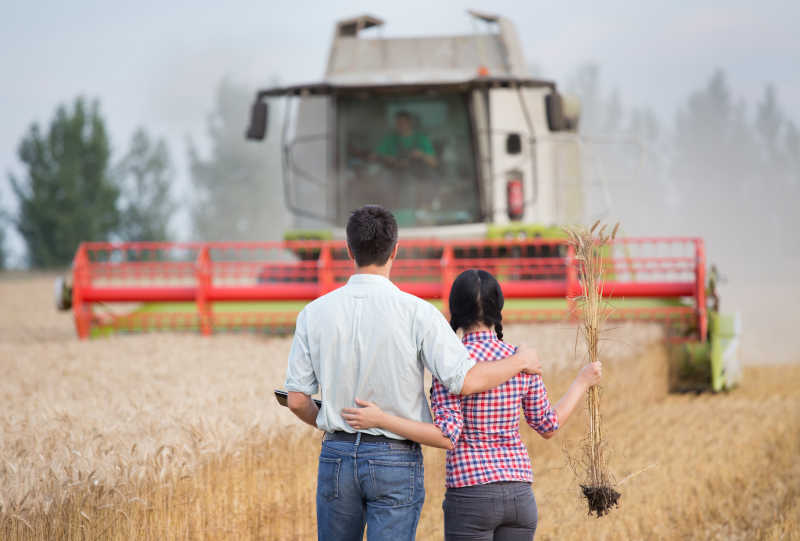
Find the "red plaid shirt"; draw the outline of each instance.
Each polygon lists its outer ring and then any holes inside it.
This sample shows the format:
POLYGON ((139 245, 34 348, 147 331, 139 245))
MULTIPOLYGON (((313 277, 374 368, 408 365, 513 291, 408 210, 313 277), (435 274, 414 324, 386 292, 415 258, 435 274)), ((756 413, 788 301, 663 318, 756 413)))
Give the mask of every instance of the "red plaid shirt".
MULTIPOLYGON (((447 451, 446 468, 446 487, 461 487, 503 481, 533 481, 530 458, 519 434, 519 410, 521 405, 528 424, 541 435, 558 429, 558 418, 549 401, 541 376, 520 373, 505 383, 488 391, 464 397, 452 394, 434 377, 431 392, 431 398, 434 422, 453 443, 455 449, 447 451)), ((466 334, 462 340, 475 362, 493 361, 505 358, 515 353, 517 348, 499 340, 494 332, 484 331, 466 334)))

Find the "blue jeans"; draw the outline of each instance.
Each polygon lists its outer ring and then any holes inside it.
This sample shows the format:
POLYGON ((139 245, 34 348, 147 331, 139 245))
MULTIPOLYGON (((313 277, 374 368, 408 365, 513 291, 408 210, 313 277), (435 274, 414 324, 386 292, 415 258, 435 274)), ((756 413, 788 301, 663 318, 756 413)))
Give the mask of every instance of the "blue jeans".
POLYGON ((443 504, 445 537, 445 541, 532 541, 538 522, 538 511, 531 485, 523 482, 496 482, 487 484, 447 489, 443 504))
POLYGON ((403 540, 413 541, 425 496, 424 483, 424 470, 421 450, 419 444, 360 442, 360 437, 354 442, 324 440, 319 461, 317 491, 317 524, 319 541, 361 541, 366 525, 368 541, 403 540))

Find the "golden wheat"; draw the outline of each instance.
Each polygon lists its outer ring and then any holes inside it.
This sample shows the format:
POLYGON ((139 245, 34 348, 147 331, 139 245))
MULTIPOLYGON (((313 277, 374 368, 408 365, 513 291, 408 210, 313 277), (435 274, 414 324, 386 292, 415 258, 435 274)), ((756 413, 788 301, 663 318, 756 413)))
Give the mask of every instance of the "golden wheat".
MULTIPOLYGON (((314 539, 314 500, 320 434, 303 425, 275 403, 270 391, 281 384, 290 340, 226 334, 209 339, 191 335, 138 335, 83 342, 76 341, 69 316, 50 313, 50 277, 0 279, 0 398, 4 406, 0 414, 0 539, 314 539)), ((589 520, 562 451, 579 447, 585 414, 570 422, 555 440, 545 441, 526 430, 524 436, 533 460, 540 524, 536 539, 792 539, 800 522, 800 470, 795 458, 800 452, 800 367, 748 367, 743 388, 726 395, 668 396, 666 354, 656 345, 661 335, 656 326, 624 325, 607 335, 604 362, 608 393, 604 405, 605 433, 614 443, 611 456, 627 493, 624 510, 601 521, 589 520)), ((556 324, 544 326, 508 326, 508 341, 535 344, 542 354, 550 397, 558 398, 583 360, 573 358, 574 326, 556 324)), ((427 498, 417 538, 442 538, 443 452, 425 449, 427 498)))
MULTIPOLYGON (((583 338, 590 362, 599 361, 600 326, 606 321, 610 305, 603 297, 605 266, 605 249, 616 236, 620 223, 616 224, 611 233, 605 235, 606 225, 602 225, 598 231, 599 220, 589 229, 575 227, 566 229, 569 244, 574 252, 575 265, 582 292, 576 300, 580 313, 580 334, 583 338)), ((605 459, 606 450, 601 428, 600 401, 600 385, 592 385, 587 392, 587 407, 589 420, 587 442, 582 463, 586 472, 587 479, 581 488, 589 506, 589 512, 595 512, 598 517, 608 513, 610 508, 618 505, 620 494, 613 486, 613 481, 605 459)))

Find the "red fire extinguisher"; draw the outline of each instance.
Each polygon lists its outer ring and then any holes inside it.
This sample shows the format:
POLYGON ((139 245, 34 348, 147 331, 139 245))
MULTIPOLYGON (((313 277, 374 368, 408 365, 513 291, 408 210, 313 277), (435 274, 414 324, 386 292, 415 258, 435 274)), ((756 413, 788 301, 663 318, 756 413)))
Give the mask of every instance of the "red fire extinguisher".
POLYGON ((510 178, 507 182, 507 207, 509 219, 514 220, 518 220, 522 219, 524 212, 524 199, 523 184, 522 179, 518 176, 510 178))

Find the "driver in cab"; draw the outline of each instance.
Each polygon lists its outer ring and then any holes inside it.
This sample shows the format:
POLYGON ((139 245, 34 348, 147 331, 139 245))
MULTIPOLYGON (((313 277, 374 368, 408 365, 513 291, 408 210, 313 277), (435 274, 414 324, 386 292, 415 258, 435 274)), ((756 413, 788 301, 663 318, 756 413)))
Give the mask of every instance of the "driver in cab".
POLYGON ((376 150, 378 160, 389 167, 394 168, 405 168, 415 163, 420 163, 432 168, 437 167, 438 163, 432 143, 428 137, 414 129, 411 114, 407 111, 398 111, 395 116, 395 129, 383 138, 376 150))

